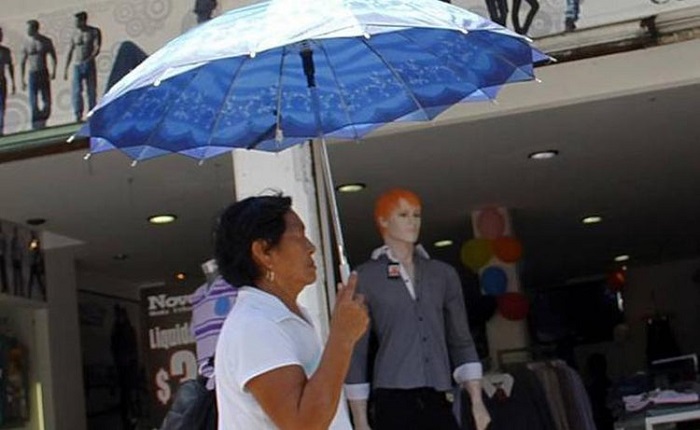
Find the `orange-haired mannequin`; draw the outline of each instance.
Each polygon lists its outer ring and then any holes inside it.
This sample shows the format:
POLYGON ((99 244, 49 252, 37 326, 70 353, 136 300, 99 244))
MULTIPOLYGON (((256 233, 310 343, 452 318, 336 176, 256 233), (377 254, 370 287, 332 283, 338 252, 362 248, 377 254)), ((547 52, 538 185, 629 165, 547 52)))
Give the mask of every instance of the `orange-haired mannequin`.
POLYGON ((484 430, 491 420, 482 400, 481 385, 482 368, 469 330, 459 277, 454 268, 444 263, 430 258, 424 248, 417 244, 421 223, 421 201, 415 193, 402 189, 394 189, 383 194, 377 199, 375 207, 375 221, 385 244, 373 252, 371 259, 357 268, 358 278, 357 291, 364 295, 371 317, 371 328, 356 345, 350 370, 346 382, 346 393, 350 403, 355 429, 370 429, 367 413, 367 400, 372 390, 374 401, 374 417, 373 426, 375 430, 400 429, 460 429, 445 396, 455 381, 468 391, 471 399, 473 416, 478 430, 484 430), (369 362, 369 332, 378 340, 372 367, 369 362))

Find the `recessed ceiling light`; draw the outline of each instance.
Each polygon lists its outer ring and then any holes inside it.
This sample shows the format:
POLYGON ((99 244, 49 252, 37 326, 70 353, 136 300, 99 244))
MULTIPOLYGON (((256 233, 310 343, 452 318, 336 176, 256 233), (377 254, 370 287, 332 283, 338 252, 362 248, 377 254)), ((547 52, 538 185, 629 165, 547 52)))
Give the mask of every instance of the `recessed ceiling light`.
POLYGON ((627 261, 631 258, 630 257, 629 255, 619 255, 614 258, 614 261, 618 262, 622 262, 627 261))
POLYGON ((582 223, 585 224, 594 224, 599 223, 602 221, 602 217, 600 216, 587 216, 582 219, 582 223))
POLYGON ((46 223, 46 219, 40 218, 30 218, 32 219, 27 219, 26 222, 28 225, 37 226, 46 223))
POLYGON ((123 261, 129 258, 127 254, 120 253, 113 256, 113 259, 119 261, 123 261))
POLYGON ((362 183, 347 183, 349 184, 344 184, 340 185, 336 188, 338 192, 348 193, 352 193, 361 191, 365 189, 366 185, 362 183))
POLYGON ((186 274, 182 272, 180 272, 175 275, 175 277, 176 279, 182 281, 186 279, 186 274))
POLYGON ((446 240, 439 240, 433 243, 434 247, 438 248, 442 248, 447 247, 453 245, 453 241, 448 239, 444 239, 446 240))
POLYGON ((154 215, 149 217, 148 220, 150 223, 158 225, 168 224, 174 222, 177 218, 175 215, 171 214, 160 214, 158 215, 154 215))
POLYGON ((528 155, 528 158, 535 160, 543 160, 550 159, 555 157, 560 153, 556 150, 543 150, 545 151, 540 151, 534 152, 528 155))

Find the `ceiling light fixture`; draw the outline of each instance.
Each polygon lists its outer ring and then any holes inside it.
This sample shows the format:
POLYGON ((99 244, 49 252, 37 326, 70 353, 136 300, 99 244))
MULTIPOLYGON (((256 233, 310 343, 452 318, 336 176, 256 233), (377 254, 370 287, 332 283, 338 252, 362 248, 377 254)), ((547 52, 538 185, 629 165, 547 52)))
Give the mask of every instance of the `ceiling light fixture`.
POLYGON ((580 221, 584 224, 594 224, 599 223, 602 221, 602 217, 600 216, 588 216, 586 217, 585 217, 580 221))
POLYGON ((543 150, 545 151, 540 151, 534 152, 528 155, 528 158, 535 160, 545 160, 550 159, 555 157, 560 153, 556 150, 543 150))
POLYGON ((622 262, 627 261, 630 259, 630 256, 625 254, 621 255, 619 255, 614 258, 614 261, 618 262, 622 262))
POLYGON ((446 240, 439 240, 435 242, 433 244, 435 248, 441 248, 448 247, 452 245, 453 245, 453 241, 448 239, 444 239, 446 240))
POLYGON ((30 218, 32 219, 27 219, 26 222, 28 225, 37 226, 41 225, 46 223, 46 219, 42 218, 30 218))
POLYGON ((175 215, 171 214, 157 214, 159 215, 154 215, 149 217, 148 220, 151 224, 160 225, 168 224, 174 222, 177 218, 175 215))
POLYGON ((340 185, 336 188, 338 192, 346 193, 350 193, 359 192, 365 189, 366 185, 363 183, 347 183, 349 184, 344 184, 340 185))
POLYGON ((182 281, 186 279, 186 274, 184 272, 180 272, 175 275, 175 277, 176 279, 182 281))

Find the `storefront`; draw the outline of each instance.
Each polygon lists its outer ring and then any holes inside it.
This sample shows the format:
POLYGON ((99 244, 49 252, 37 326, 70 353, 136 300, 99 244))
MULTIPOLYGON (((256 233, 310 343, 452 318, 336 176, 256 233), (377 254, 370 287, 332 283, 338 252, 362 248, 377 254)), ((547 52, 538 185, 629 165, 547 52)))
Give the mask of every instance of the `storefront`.
MULTIPOLYGON (((153 412, 159 384, 154 377, 173 356, 147 371, 151 330, 175 330, 178 323, 148 325, 140 293, 151 287, 183 286, 191 291, 204 280, 198 266, 210 256, 208 233, 219 210, 233 199, 273 186, 293 196, 316 244, 328 235, 328 226, 318 214, 312 158, 308 148, 274 156, 251 154, 223 156, 198 167, 188 160, 159 160, 132 168, 123 156, 105 153, 83 162, 84 147, 79 150, 0 165, 2 231, 7 237, 7 270, 11 272, 10 244, 14 226, 19 226, 25 254, 24 283, 37 280, 30 246, 33 230, 23 223, 38 214, 49 221, 36 231, 57 233, 79 239, 45 243, 47 300, 39 286, 14 293, 11 275, 8 279, 10 290, 0 302, 0 331, 13 334, 3 339, 16 347, 17 367, 21 368, 26 408, 18 407, 19 429, 79 429, 93 426, 106 416, 119 416, 111 346, 116 306, 125 310, 137 336, 144 391, 139 399, 144 414, 153 412), (164 210, 177 213, 181 225, 154 227, 146 225, 147 216, 164 210), (190 277, 183 282, 173 278, 180 270, 190 277)), ((589 266, 576 265, 576 254, 613 236, 577 240, 569 246, 551 238, 550 226, 577 222, 588 208, 574 204, 556 207, 538 192, 556 193, 553 200, 598 202, 597 210, 617 198, 628 208, 660 191, 641 176, 643 194, 625 197, 626 191, 601 203, 589 190, 604 190, 615 181, 628 191, 636 188, 623 171, 642 165, 653 178, 670 173, 633 151, 653 151, 664 136, 634 133, 621 151, 640 163, 615 165, 621 152, 604 153, 603 147, 615 146, 611 133, 585 134, 585 129, 613 129, 615 123, 602 121, 610 114, 620 115, 619 127, 649 131, 633 120, 652 121, 643 104, 663 103, 664 120, 653 125, 675 135, 673 117, 689 127, 692 122, 687 109, 698 92, 700 45, 689 36, 694 30, 676 33, 680 43, 540 68, 537 74, 542 83, 506 88, 496 104, 459 106, 445 113, 431 126, 390 127, 357 144, 331 144, 330 153, 336 184, 361 182, 368 186, 364 193, 338 196, 352 264, 364 261, 379 239, 371 224, 372 198, 392 185, 413 188, 425 198, 425 225, 423 239, 427 245, 449 237, 453 247, 428 249, 433 255, 463 269, 458 247, 475 234, 469 220, 473 212, 490 205, 510 210, 514 232, 525 246, 518 279, 525 291, 564 284, 569 278, 609 275, 611 255, 602 255, 589 266), (526 165, 527 154, 544 149, 558 149, 563 165, 526 165), (573 181, 597 170, 607 170, 596 179, 573 181), (540 274, 550 265, 558 266, 550 279, 540 274), (552 180, 568 184, 569 188, 549 188, 552 180), (621 116, 627 108, 633 121, 621 116)), ((87 11, 88 24, 101 29, 101 49, 95 64, 98 96, 118 76, 134 66, 130 61, 152 52, 169 39, 196 24, 194 5, 157 0, 56 5, 49 2, 11 2, 6 7, 13 12, 0 22, 5 37, 0 43, 12 49, 17 89, 7 100, 0 146, 43 133, 54 133, 52 145, 58 145, 77 129, 71 65, 66 62, 77 12, 87 11), (52 39, 58 59, 56 80, 51 80, 51 109, 42 130, 32 130, 32 104, 21 86, 21 55, 27 20, 39 21, 39 32, 52 39)), ((656 238, 661 249, 670 241, 685 245, 673 256, 632 254, 624 299, 629 332, 624 344, 589 344, 576 350, 582 363, 590 352, 624 347, 622 374, 645 366, 643 317, 652 306, 678 315, 676 329, 683 351, 698 351, 697 318, 691 313, 697 287, 689 279, 698 257, 686 246, 698 232, 692 223, 692 203, 666 214, 684 225, 685 234, 669 229, 670 239, 656 238)), ((575 28, 566 33, 566 2, 542 2, 527 32, 553 47, 588 43, 587 37, 610 23, 633 22, 637 33, 640 18, 695 11, 700 2, 671 0, 665 3, 638 0, 615 3, 583 1, 575 28)), ((660 159, 680 175, 669 183, 681 201, 690 201, 698 182, 687 163, 696 154, 684 138, 660 159)), ((532 333, 500 321, 489 337, 492 359, 509 346, 529 348, 532 333)), ((325 331, 330 288, 311 288, 305 298, 325 331)), ((319 253, 317 266, 325 268, 323 279, 333 286, 334 266, 330 256, 319 253)), ((181 381, 191 365, 179 363, 167 377, 181 381)), ((487 3, 452 1, 488 16, 487 3)), ((160 393, 164 409, 177 383, 163 385, 160 393)), ((243 3, 230 1, 219 4, 215 13, 243 3)), ((162 343, 154 333, 155 350, 173 352, 162 343)), ((528 2, 523 2, 521 24, 526 23, 528 2)), ((463 281, 470 284, 477 275, 466 273, 463 281)), ((512 10, 506 21, 513 28, 512 10)))

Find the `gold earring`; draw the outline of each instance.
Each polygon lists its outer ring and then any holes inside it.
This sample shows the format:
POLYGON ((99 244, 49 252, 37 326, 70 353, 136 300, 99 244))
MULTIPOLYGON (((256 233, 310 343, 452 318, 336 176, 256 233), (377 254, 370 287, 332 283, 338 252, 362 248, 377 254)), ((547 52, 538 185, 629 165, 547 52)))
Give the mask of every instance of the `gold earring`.
POLYGON ((266 279, 271 283, 275 281, 275 275, 274 271, 270 270, 269 269, 266 273, 266 279))

